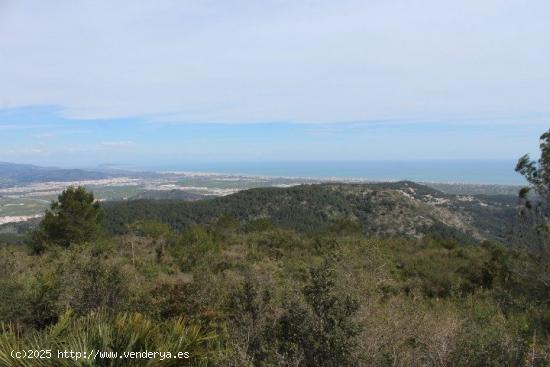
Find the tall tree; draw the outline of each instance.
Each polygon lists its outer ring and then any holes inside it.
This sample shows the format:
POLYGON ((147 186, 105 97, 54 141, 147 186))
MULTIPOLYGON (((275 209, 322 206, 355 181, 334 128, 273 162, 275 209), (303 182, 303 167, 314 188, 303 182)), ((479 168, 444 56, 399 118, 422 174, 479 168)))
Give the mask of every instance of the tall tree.
POLYGON ((529 155, 527 154, 521 157, 518 162, 516 167, 516 171, 523 175, 530 185, 524 189, 520 193, 524 199, 530 190, 534 190, 547 204, 550 203, 550 130, 540 136, 540 147, 541 155, 538 161, 531 160, 529 155))
POLYGON ((74 243, 79 243, 94 240, 101 234, 102 228, 103 211, 99 202, 95 200, 93 193, 88 191, 82 187, 74 187, 70 186, 58 196, 58 201, 52 203, 50 209, 46 211, 45 215, 38 228, 33 235, 33 241, 36 246, 42 246, 46 244, 54 244, 67 247, 74 243))
POLYGON ((517 231, 516 237, 521 244, 529 249, 536 257, 541 268, 539 279, 548 287, 550 287, 550 188, 550 130, 540 135, 540 158, 536 161, 531 159, 528 154, 521 157, 517 163, 516 170, 528 181, 528 186, 521 189, 519 193, 520 204, 520 221, 522 224, 517 231), (530 195, 531 191, 534 195, 530 195))

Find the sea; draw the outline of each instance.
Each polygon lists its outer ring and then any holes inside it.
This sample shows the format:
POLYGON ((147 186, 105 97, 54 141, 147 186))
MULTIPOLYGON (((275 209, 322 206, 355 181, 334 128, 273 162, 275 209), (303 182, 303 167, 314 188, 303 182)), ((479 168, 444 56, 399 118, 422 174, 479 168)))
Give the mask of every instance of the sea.
POLYGON ((409 180, 419 182, 456 183, 513 185, 522 185, 526 183, 521 175, 514 171, 516 161, 464 161, 424 160, 422 161, 313 161, 305 162, 299 161, 287 162, 232 162, 210 163, 188 163, 149 167, 157 171, 178 171, 220 173, 220 174, 281 177, 306 177, 320 179, 324 178, 359 179, 377 181, 409 180))

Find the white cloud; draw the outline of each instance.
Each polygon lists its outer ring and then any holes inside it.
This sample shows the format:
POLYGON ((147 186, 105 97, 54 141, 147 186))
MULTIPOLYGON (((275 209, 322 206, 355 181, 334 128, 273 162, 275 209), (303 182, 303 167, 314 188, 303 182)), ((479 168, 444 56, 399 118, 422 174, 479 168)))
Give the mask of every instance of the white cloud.
POLYGON ((6 107, 47 104, 63 106, 66 116, 83 118, 146 116, 191 122, 238 122, 271 121, 328 122, 380 119, 505 118, 532 113, 550 115, 550 69, 546 66, 550 55, 550 24, 547 20, 550 2, 543 0, 507 1, 497 0, 425 1, 383 0, 341 1, 182 1, 168 0, 146 1, 56 1, 23 0, 0 2, 0 105, 6 107))
POLYGON ((43 128, 48 127, 48 125, 34 124, 20 123, 18 124, 0 124, 0 130, 31 130, 39 128, 43 128))
POLYGON ((43 133, 35 134, 34 133, 33 138, 40 140, 47 140, 55 138, 60 134, 56 133, 53 133, 49 132, 51 133, 43 133))
MULTIPOLYGON (((88 134, 92 133, 92 130, 71 130, 61 129, 57 128, 55 132, 52 131, 48 132, 39 133, 31 135, 34 139, 43 140, 48 140, 61 137, 63 136, 76 135, 88 134)), ((35 127, 43 128, 43 126, 37 125, 35 127)))
POLYGON ((130 141, 108 141, 106 142, 101 142, 100 145, 101 147, 106 148, 127 148, 135 144, 134 142, 130 141))

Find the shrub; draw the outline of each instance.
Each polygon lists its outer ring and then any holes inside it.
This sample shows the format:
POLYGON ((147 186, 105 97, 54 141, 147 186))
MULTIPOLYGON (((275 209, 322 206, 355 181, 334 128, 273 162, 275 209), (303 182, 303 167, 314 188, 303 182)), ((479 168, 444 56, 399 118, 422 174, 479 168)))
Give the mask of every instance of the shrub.
POLYGON ((104 310, 98 310, 79 318, 69 311, 60 317, 58 322, 46 329, 22 334, 11 325, 0 325, 0 366, 4 367, 23 366, 27 367, 52 366, 73 366, 77 365, 96 366, 182 366, 206 366, 215 365, 212 353, 217 347, 213 343, 216 338, 215 334, 196 325, 189 324, 182 319, 172 321, 156 322, 139 313, 110 314, 104 310), (117 352, 119 356, 124 352, 135 352, 152 351, 176 353, 181 352, 189 352, 189 359, 168 358, 162 359, 132 358, 83 358, 79 360, 57 357, 57 351, 71 350, 77 352, 117 352), (53 353, 51 359, 13 359, 10 354, 12 350, 20 351, 30 349, 51 349, 53 353))
POLYGON ((348 296, 342 296, 336 293, 334 270, 326 260, 320 267, 310 269, 310 282, 302 289, 306 305, 291 304, 285 315, 279 320, 280 334, 280 340, 282 344, 282 350, 286 353, 299 353, 304 356, 303 366, 319 367, 326 366, 354 366, 352 358, 355 345, 355 338, 358 333, 359 329, 353 318, 358 308, 358 303, 348 296))

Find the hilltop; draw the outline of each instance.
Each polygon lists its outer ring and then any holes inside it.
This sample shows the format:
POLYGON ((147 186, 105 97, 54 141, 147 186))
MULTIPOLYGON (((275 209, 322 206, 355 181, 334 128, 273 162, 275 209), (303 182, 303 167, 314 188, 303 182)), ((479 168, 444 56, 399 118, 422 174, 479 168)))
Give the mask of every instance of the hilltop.
POLYGON ((407 181, 392 183, 361 184, 331 183, 302 185, 285 188, 255 188, 218 198, 188 202, 176 200, 140 200, 105 203, 107 228, 113 233, 124 233, 127 224, 142 220, 154 220, 166 223, 176 230, 182 230, 194 226, 212 223, 221 216, 227 215, 244 224, 268 217, 276 226, 288 229, 313 232, 346 222, 358 224, 363 234, 379 237, 396 237, 419 238, 429 235, 475 242, 487 239, 504 240, 515 215, 515 198, 507 196, 469 195, 450 195, 426 186, 407 181))

